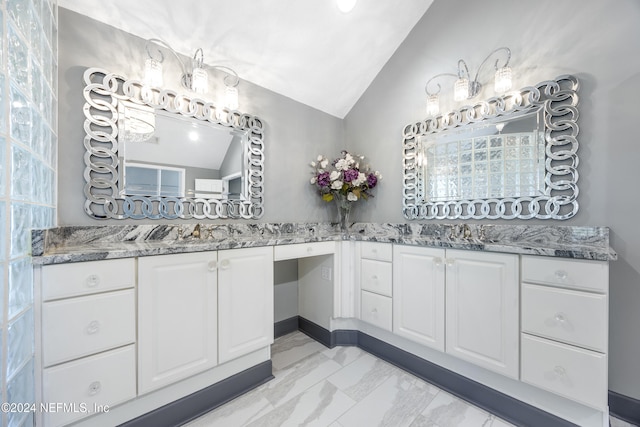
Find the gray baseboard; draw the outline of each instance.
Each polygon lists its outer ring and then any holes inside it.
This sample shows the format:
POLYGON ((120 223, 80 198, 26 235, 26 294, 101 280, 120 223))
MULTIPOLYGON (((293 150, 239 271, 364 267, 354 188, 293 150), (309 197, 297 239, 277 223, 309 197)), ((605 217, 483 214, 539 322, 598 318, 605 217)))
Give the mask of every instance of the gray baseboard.
POLYGON ((610 390, 608 395, 609 399, 609 407, 611 414, 620 419, 635 425, 640 425, 640 400, 629 397, 610 390))
POLYGON ((274 337, 277 338, 292 332, 298 331, 298 322, 299 316, 293 316, 293 317, 279 321, 274 324, 274 337))
POLYGON ((274 378, 272 374, 272 364, 269 360, 248 369, 203 389, 154 410, 141 416, 123 423, 118 427, 173 427, 181 425, 190 421, 222 405, 256 387, 274 378))

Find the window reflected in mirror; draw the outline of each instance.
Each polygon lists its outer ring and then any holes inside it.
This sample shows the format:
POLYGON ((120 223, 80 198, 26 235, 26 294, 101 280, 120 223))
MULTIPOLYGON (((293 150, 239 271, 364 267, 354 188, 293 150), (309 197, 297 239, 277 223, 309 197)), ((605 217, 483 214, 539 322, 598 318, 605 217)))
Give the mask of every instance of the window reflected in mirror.
POLYGON ((488 120, 475 124, 442 132, 424 135, 418 139, 417 150, 417 170, 420 190, 418 194, 419 202, 431 202, 514 197, 533 197, 544 194, 545 178, 545 146, 543 117, 540 110, 523 115, 495 121, 488 120))

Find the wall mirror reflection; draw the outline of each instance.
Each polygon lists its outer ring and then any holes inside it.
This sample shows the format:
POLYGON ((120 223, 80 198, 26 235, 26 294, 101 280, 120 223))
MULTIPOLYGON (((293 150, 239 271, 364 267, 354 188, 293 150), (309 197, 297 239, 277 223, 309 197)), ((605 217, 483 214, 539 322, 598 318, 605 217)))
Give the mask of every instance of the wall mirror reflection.
POLYGON ((122 102, 119 106, 119 135, 121 166, 120 194, 130 196, 151 196, 184 197, 225 200, 230 199, 246 199, 246 185, 244 185, 246 134, 206 122, 198 122, 148 107, 122 102))
POLYGON ((403 213, 406 219, 533 219, 569 219, 578 212, 578 154, 578 94, 578 80, 573 76, 566 75, 496 97, 444 114, 407 125, 403 132, 403 213))
POLYGON ((417 153, 418 179, 421 183, 418 198, 420 202, 529 196, 534 197, 544 194, 545 163, 544 136, 544 119, 540 110, 520 115, 515 115, 506 119, 489 120, 463 127, 419 137, 417 153))
POLYGON ((263 187, 264 171, 263 123, 259 118, 220 106, 208 101, 156 87, 151 88, 136 80, 128 80, 124 77, 98 68, 90 68, 85 71, 84 105, 85 123, 85 213, 96 219, 210 219, 227 218, 258 219, 263 216, 264 196, 263 187))

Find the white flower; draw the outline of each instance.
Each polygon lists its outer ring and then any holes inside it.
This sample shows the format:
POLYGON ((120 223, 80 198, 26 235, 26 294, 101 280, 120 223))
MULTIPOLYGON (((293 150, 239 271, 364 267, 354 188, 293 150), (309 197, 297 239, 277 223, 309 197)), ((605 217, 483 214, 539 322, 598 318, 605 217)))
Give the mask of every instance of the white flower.
POLYGON ((313 162, 310 163, 311 167, 316 167, 316 162, 311 161, 313 162))
POLYGON ((336 167, 337 170, 346 170, 350 167, 349 166, 348 162, 344 159, 339 159, 336 163, 335 167, 336 167))
POLYGON ((320 162, 320 167, 324 169, 325 168, 328 166, 328 161, 329 160, 325 159, 320 162))
POLYGON ((345 159, 349 165, 354 163, 354 160, 351 154, 347 153, 346 152, 345 159))
POLYGON ((380 180, 382 179, 382 176, 379 171, 375 171, 374 175, 380 180))
POLYGON ((353 192, 349 192, 347 196, 347 200, 352 201, 357 201, 358 199, 357 197, 353 192))
POLYGON ((323 156, 321 155, 320 154, 317 158, 318 163, 319 162, 323 160, 323 156))
MULTIPOLYGON (((332 171, 330 174, 330 180, 332 181, 336 181, 339 177, 340 179, 340 172, 336 171, 332 171)), ((342 185, 343 184, 339 185, 342 186, 342 185)))
POLYGON ((314 176, 310 179, 310 183, 312 184, 316 184, 317 180, 317 178, 318 177, 314 176))
POLYGON ((358 186, 362 185, 365 181, 366 183, 366 176, 365 174, 360 172, 355 180, 352 181, 352 185, 357 187, 358 186))
POLYGON ((331 188, 336 190, 340 190, 342 188, 343 184, 343 182, 339 180, 335 181, 333 181, 331 185, 331 188))

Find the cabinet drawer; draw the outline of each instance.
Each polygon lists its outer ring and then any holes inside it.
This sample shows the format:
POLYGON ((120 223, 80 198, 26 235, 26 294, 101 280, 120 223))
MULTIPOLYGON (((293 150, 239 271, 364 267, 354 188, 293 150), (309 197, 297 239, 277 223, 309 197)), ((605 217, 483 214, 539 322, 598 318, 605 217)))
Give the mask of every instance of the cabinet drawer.
POLYGON ((608 320, 608 300, 606 295, 583 292, 528 284, 522 284, 522 331, 554 339, 606 353, 607 349, 608 320))
POLYGON ((361 262, 361 273, 360 277, 361 283, 361 289, 392 297, 392 264, 388 262, 375 261, 364 259, 361 262))
POLYGON ((361 245, 361 258, 383 261, 392 262, 392 251, 393 247, 392 244, 384 243, 362 242, 361 245))
POLYGON ((111 406, 136 397, 135 346, 131 345, 125 347, 49 368, 45 369, 43 373, 43 402, 56 403, 75 404, 76 413, 72 410, 44 413, 45 426, 59 426, 88 415, 98 407, 111 406), (86 411, 82 411, 81 405, 85 405, 86 411))
POLYGON ((44 303, 42 312, 43 338, 43 366, 47 366, 135 342, 135 305, 134 290, 125 290, 90 296, 73 298, 44 303))
POLYGON ((522 334, 522 353, 521 380, 525 382, 601 410, 606 410, 608 402, 607 356, 603 354, 594 352, 544 339, 522 334))
POLYGON ((298 244, 282 245, 274 246, 274 261, 302 258, 307 257, 321 255, 334 254, 335 252, 336 242, 330 241, 326 242, 318 242, 298 244))
POLYGON ((365 291, 361 291, 361 320, 390 331, 392 330, 392 299, 388 297, 365 291))
POLYGON ((42 297, 44 301, 75 296, 84 295, 119 289, 132 288, 135 282, 135 259, 131 258, 121 259, 85 262, 44 266, 42 270, 42 297))
POLYGON ((522 282, 545 284, 563 287, 581 289, 604 293, 608 293, 608 263, 604 261, 597 261, 553 258, 532 256, 522 256, 522 282))

